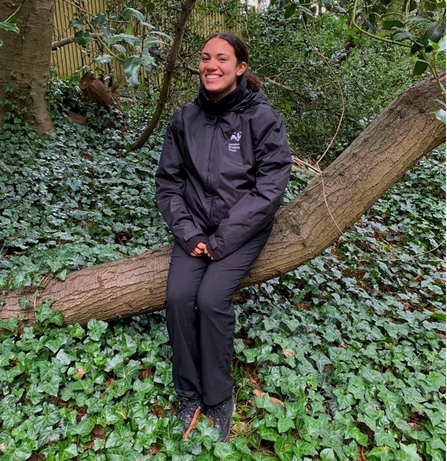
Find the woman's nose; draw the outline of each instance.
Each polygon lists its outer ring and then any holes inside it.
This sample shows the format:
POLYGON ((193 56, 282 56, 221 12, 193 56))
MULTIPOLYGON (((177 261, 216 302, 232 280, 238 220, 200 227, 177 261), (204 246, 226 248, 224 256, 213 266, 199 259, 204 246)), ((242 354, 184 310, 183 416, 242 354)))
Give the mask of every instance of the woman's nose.
POLYGON ((213 69, 217 67, 217 61, 213 59, 210 59, 207 64, 207 68, 209 69, 213 69))

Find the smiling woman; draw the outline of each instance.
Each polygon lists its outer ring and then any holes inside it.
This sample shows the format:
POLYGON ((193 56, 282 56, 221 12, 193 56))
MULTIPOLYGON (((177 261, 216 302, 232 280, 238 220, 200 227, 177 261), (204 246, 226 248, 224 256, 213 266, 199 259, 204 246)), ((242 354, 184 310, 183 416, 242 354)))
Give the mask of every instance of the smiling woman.
POLYGON ((173 378, 176 391, 182 402, 177 414, 184 424, 185 437, 202 410, 212 421, 222 441, 228 441, 233 408, 231 367, 235 318, 232 299, 240 283, 258 257, 271 232, 274 216, 282 201, 291 166, 291 158, 282 119, 270 106, 256 79, 246 73, 249 58, 245 43, 236 35, 225 33, 210 36, 203 45, 199 69, 202 85, 195 101, 183 107, 169 123, 156 177, 156 200, 162 214, 175 238, 167 285, 167 324, 173 352, 173 378))
POLYGON ((232 47, 228 42, 217 35, 213 38, 208 39, 203 48, 199 69, 201 80, 211 99, 215 101, 225 96, 237 88, 237 78, 243 74, 247 67, 248 55, 245 61, 240 58, 236 58, 235 53, 232 47))

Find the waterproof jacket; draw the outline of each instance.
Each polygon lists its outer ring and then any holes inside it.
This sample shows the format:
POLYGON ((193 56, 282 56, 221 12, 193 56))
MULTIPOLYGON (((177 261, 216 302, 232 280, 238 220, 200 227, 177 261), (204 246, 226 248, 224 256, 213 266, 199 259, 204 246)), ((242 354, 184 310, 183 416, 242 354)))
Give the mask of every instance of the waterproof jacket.
POLYGON ((282 202, 290 171, 291 161, 283 120, 270 106, 263 91, 254 92, 247 88, 247 83, 244 76, 235 90, 216 102, 212 101, 203 86, 196 99, 179 110, 168 124, 159 164, 155 177, 156 187, 156 202, 166 222, 178 242, 188 254, 201 239, 196 236, 203 236, 215 260, 222 259, 236 250, 254 236, 272 225, 275 214, 282 202))

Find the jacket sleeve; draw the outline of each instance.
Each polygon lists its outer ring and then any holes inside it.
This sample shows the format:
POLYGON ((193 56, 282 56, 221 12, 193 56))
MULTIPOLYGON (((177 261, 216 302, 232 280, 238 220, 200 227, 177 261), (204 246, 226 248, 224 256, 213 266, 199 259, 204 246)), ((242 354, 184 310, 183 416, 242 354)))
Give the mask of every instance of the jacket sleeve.
POLYGON ((191 251, 187 243, 192 237, 203 234, 202 229, 196 223, 183 197, 183 193, 185 185, 185 172, 182 152, 183 140, 182 131, 180 125, 180 117, 177 116, 168 124, 158 167, 155 176, 156 189, 155 196, 156 202, 163 217, 174 236, 176 240, 188 254, 191 251))
POLYGON ((281 204, 288 181, 291 167, 291 156, 286 136, 284 124, 279 115, 272 111, 272 114, 264 114, 255 120, 251 119, 253 148, 256 161, 256 181, 254 187, 230 209, 227 218, 223 219, 213 235, 209 236, 209 242, 211 253, 216 260, 222 259, 236 250, 263 229, 271 224, 275 214, 281 204))

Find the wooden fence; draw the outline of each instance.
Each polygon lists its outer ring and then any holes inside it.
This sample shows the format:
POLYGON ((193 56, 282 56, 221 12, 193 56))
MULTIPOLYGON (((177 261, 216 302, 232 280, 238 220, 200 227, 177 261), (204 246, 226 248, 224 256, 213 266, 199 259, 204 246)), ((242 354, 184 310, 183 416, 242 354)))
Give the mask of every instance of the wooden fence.
MULTIPOLYGON (((92 70, 96 67, 105 69, 104 66, 95 66, 92 59, 96 46, 93 42, 88 45, 93 49, 93 53, 83 49, 74 43, 63 46, 52 52, 52 64, 58 76, 62 78, 70 76, 79 71, 83 73, 82 69, 88 67, 92 70)), ((189 22, 190 30, 204 37, 212 33, 227 30, 232 30, 238 33, 239 25, 239 20, 230 24, 226 17, 219 11, 210 12, 206 7, 207 0, 198 0, 194 11, 189 22)), ((57 41, 68 37, 74 35, 75 31, 70 25, 70 21, 74 18, 78 7, 70 0, 55 0, 55 7, 53 40, 57 41)), ((106 11, 106 6, 107 0, 90 0, 87 2, 83 2, 82 6, 84 14, 91 18, 95 17, 97 13, 106 11)), ((112 66, 115 70, 117 74, 122 72, 122 68, 117 62, 113 62, 112 66)))

